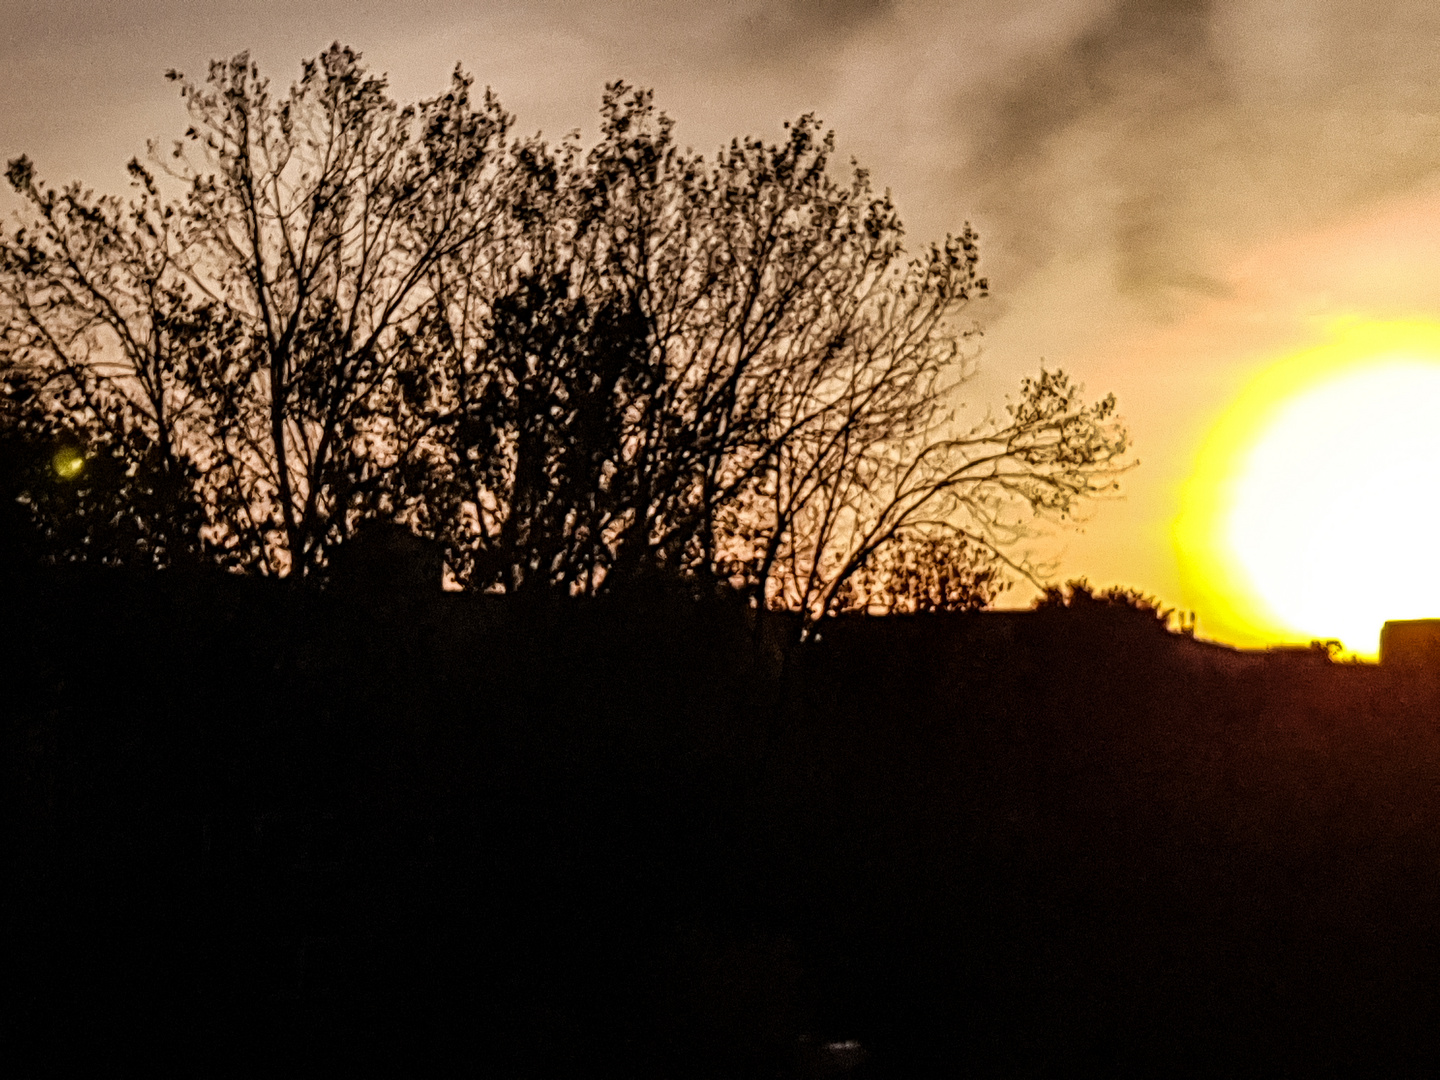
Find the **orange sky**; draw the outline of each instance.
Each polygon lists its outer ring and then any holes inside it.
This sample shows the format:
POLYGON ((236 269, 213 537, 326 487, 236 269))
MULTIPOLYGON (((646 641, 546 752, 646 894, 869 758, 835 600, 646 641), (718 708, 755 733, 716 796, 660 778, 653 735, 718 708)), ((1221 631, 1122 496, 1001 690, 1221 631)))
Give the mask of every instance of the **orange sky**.
POLYGON ((1036 551, 1060 556, 1060 574, 1139 587, 1186 606, 1168 533, 1182 486, 1206 431, 1256 371, 1295 350, 1321 342, 1336 318, 1440 317, 1440 8, 1430 3, 1302 0, 731 0, 557 0, 280 3, 276 0, 136 0, 105 6, 82 0, 6 0, 0 35, 0 156, 31 155, 45 178, 123 191, 123 163, 155 135, 167 140, 183 131, 183 111, 161 73, 172 66, 199 75, 207 59, 249 48, 279 84, 334 38, 359 47, 405 100, 435 92, 457 60, 495 90, 525 131, 591 130, 602 83, 615 77, 654 87, 683 141, 705 150, 744 132, 779 137, 781 121, 814 110, 836 129, 843 155, 854 154, 894 196, 917 244, 974 222, 994 296, 973 309, 986 331, 981 373, 970 387, 974 408, 995 405, 1041 362, 1070 370, 1094 393, 1116 392, 1143 464, 1126 477, 1124 500, 1095 505, 1084 531, 1038 540, 1036 551))
POLYGON ((1124 300, 1105 295, 1103 268, 1075 266, 1067 289, 1088 272, 1100 280, 1091 283, 1094 305, 1085 313, 1084 349, 1065 351, 1076 327, 1063 310, 1045 318, 1044 294, 1061 295, 1062 284, 1041 274, 1030 283, 1039 295, 1008 313, 989 333, 993 354, 1063 356, 1094 387, 1112 389, 1121 397, 1142 465, 1125 477, 1123 500, 1096 506, 1083 532, 1055 537, 1066 573, 1085 573, 1094 583, 1127 582, 1158 594, 1169 603, 1188 607, 1196 602, 1182 587, 1170 541, 1170 526, 1179 509, 1180 490, 1191 472, 1197 447, 1256 373, 1288 355, 1334 340, 1336 326, 1352 320, 1440 319, 1440 189, 1385 200, 1318 227, 1237 250, 1224 269, 1227 293, 1195 303, 1170 320, 1143 319, 1126 312, 1124 300))

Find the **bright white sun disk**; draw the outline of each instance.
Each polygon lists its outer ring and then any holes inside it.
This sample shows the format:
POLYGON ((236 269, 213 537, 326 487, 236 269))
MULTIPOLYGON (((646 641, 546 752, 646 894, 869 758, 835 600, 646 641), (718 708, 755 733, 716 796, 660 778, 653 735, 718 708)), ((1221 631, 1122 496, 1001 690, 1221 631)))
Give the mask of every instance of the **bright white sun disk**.
POLYGON ((1280 408, 1237 474, 1227 531, 1229 544, 1253 589, 1282 623, 1305 635, 1340 638, 1351 651, 1374 653, 1385 620, 1440 616, 1440 574, 1436 574, 1436 554, 1440 544, 1440 363, 1395 358, 1339 376, 1291 399, 1280 408))

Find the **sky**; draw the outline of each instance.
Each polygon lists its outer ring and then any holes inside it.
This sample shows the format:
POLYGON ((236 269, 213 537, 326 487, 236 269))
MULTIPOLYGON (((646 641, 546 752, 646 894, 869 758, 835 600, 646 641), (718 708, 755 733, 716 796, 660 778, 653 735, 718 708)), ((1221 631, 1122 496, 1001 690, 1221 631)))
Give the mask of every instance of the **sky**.
MULTIPOLYGON (((782 122, 812 111, 835 129, 842 156, 854 156, 895 199, 915 246, 973 224, 993 294, 970 310, 984 330, 980 372, 968 389, 973 408, 997 407, 1040 364, 1066 369, 1094 395, 1116 393, 1141 465, 1124 476, 1122 497, 1091 506, 1084 529, 1037 538, 1032 549, 1062 576, 1140 588, 1172 606, 1191 606, 1169 537, 1183 485, 1207 434, 1257 371, 1298 350, 1323 344, 1339 320, 1440 317, 1440 6, 1427 2, 1295 0, 787 0, 484 1, 287 0, 0 0, 0 157, 28 154, 51 183, 77 178, 100 190, 125 191, 124 163, 152 138, 178 138, 186 122, 166 69, 202 76, 208 60, 248 49, 279 85, 335 39, 360 49, 407 102, 439 91, 457 62, 496 92, 523 132, 592 132, 603 83, 616 78, 654 88, 682 143, 707 152, 741 134, 780 138, 782 122)), ((1356 553, 1363 558, 1368 526, 1355 522, 1356 553)))

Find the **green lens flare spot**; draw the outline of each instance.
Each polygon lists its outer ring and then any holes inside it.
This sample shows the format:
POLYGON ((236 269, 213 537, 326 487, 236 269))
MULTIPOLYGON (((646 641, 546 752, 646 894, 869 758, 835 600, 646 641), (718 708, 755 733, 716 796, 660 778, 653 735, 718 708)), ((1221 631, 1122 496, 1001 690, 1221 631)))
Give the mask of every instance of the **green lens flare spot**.
POLYGON ((85 457, 81 452, 72 448, 65 448, 56 453, 52 460, 52 466, 57 476, 64 480, 70 480, 78 477, 85 467, 85 457))

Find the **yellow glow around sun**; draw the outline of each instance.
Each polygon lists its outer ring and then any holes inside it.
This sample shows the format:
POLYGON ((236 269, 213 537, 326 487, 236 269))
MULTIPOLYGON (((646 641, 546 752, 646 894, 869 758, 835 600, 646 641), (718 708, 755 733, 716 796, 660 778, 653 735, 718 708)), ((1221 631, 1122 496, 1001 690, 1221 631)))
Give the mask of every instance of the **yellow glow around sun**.
POLYGON ((1389 619, 1440 617, 1440 401, 1440 323, 1350 324, 1330 344, 1288 358, 1260 374, 1230 408, 1207 440, 1184 494, 1174 536, 1187 596, 1211 634, 1248 644, 1339 638, 1353 654, 1374 657, 1382 624, 1389 619))

